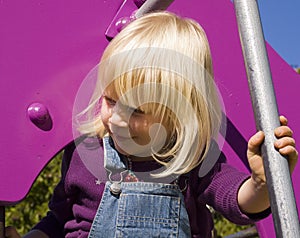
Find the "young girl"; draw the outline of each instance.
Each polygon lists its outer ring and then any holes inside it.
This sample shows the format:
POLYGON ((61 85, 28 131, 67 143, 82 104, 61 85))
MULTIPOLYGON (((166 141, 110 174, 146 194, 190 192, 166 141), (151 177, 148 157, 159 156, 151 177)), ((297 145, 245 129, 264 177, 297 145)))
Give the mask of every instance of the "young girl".
MULTIPOLYGON (((78 128, 85 135, 66 147, 62 168, 62 177, 54 192, 47 216, 24 237, 192 237, 212 237, 213 223, 210 213, 205 205, 209 205, 236 224, 250 224, 270 214, 268 193, 260 149, 264 136, 263 132, 258 132, 249 140, 247 154, 252 174, 248 175, 238 171, 226 163, 224 155, 220 152, 216 143, 221 124, 221 109, 217 92, 214 84, 210 51, 205 33, 195 21, 183 18, 167 12, 149 14, 135 20, 126 27, 113 39, 104 52, 98 68, 98 81, 90 105, 85 111, 89 119, 78 128), (211 162, 212 170, 199 174, 203 161, 211 162), (101 165, 96 169, 86 165, 87 159, 101 165)), ((287 118, 280 117, 281 126, 275 129, 274 133, 277 138, 274 147, 289 160, 290 172, 294 169, 298 157, 291 129, 287 125, 287 118)), ((14 228, 6 228, 6 237, 20 237, 14 228)))

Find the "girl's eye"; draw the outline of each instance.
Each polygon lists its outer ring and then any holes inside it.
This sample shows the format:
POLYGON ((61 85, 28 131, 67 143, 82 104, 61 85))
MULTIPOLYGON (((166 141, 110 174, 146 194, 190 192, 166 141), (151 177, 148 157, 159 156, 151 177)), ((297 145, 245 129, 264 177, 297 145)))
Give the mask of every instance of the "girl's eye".
POLYGON ((142 110, 138 108, 130 107, 128 107, 127 110, 130 114, 137 114, 135 115, 139 114, 143 114, 146 113, 142 110))
POLYGON ((142 114, 146 113, 142 110, 138 108, 136 108, 136 110, 135 108, 133 112, 137 114, 142 114))
POLYGON ((115 106, 116 102, 116 101, 106 96, 104 97, 106 101, 109 106, 115 106))

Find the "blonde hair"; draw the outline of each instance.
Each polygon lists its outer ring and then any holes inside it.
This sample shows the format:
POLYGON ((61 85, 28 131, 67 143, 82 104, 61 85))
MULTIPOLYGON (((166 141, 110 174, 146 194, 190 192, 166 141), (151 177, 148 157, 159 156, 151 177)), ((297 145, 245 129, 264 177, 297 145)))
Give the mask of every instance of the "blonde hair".
POLYGON ((103 53, 98 69, 98 81, 90 104, 84 112, 90 112, 88 121, 80 126, 80 132, 102 137, 106 133, 98 112, 99 102, 104 89, 108 86, 112 86, 124 104, 136 107, 159 116, 170 125, 171 138, 175 140, 168 143, 168 149, 153 153, 153 158, 165 166, 165 170, 154 176, 161 177, 185 173, 196 167, 206 156, 212 139, 217 136, 221 121, 221 110, 217 91, 214 83, 210 50, 207 38, 204 31, 196 21, 180 17, 174 14, 166 12, 157 12, 148 14, 133 21, 126 27, 112 40, 103 53), (172 158, 165 163, 164 158, 172 158), (131 89, 135 93, 128 93, 131 89))

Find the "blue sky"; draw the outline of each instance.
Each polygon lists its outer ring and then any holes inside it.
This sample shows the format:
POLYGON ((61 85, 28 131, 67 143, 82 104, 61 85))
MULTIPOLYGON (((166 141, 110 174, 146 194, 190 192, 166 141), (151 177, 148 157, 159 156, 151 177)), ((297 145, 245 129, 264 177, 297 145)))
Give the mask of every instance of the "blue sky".
POLYGON ((270 45, 277 51, 286 62, 293 66, 300 67, 300 0, 258 0, 259 7, 263 29, 265 38, 270 45))

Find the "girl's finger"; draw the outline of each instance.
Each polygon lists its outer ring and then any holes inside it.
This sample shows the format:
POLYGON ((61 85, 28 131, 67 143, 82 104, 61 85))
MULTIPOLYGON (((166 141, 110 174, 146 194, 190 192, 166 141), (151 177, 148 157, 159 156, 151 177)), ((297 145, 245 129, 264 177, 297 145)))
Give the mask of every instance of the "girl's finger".
POLYGON ((292 159, 296 158, 298 156, 297 149, 296 151, 295 147, 289 145, 287 146, 286 146, 282 148, 279 149, 279 152, 283 155, 287 156, 292 159))
POLYGON ((296 149, 294 148, 296 147, 290 146, 286 146, 286 147, 279 149, 280 154, 284 156, 288 159, 289 166, 290 168, 290 172, 294 172, 293 171, 297 163, 298 159, 298 153, 296 149))
POLYGON ((288 122, 287 118, 281 115, 279 118, 280 122, 282 126, 287 126, 288 122))
POLYGON ((282 138, 281 138, 275 141, 274 145, 276 149, 280 149, 286 147, 286 146, 290 146, 295 147, 296 144, 294 138, 290 137, 284 137, 282 138))
POLYGON ((259 153, 260 149, 260 145, 261 145, 264 139, 264 133, 261 131, 259 131, 251 137, 248 142, 248 151, 251 155, 254 154, 259 153))
POLYGON ((290 137, 294 136, 293 135, 293 131, 287 126, 281 126, 276 128, 275 127, 274 133, 277 138, 280 138, 285 136, 290 137))

